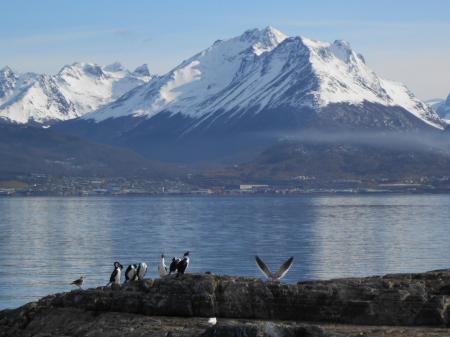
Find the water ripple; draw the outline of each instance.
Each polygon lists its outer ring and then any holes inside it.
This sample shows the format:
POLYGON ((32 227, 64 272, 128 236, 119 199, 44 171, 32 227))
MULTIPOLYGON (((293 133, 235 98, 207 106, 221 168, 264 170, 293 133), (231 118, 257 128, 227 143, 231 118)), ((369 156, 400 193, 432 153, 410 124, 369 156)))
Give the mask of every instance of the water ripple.
POLYGON ((290 254, 295 257, 294 266, 285 279, 288 283, 300 280, 428 270, 448 267, 450 248, 448 241, 450 210, 450 196, 400 196, 378 195, 371 196, 236 197, 224 198, 209 197, 151 198, 0 198, 0 308, 14 307, 52 292, 71 290, 70 282, 84 273, 87 287, 107 284, 114 260, 119 260, 123 265, 143 261, 149 264, 149 277, 157 277, 157 262, 162 251, 168 256, 180 255, 187 250, 192 251, 190 271, 253 276, 261 276, 254 263, 254 255, 258 254, 275 270, 290 254))

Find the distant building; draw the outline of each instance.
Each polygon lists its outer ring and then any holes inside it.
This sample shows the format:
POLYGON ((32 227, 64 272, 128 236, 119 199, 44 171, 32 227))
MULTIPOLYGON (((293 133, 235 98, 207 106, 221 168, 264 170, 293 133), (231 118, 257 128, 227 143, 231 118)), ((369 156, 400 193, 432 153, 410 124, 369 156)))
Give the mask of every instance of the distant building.
POLYGON ((241 191, 251 191, 260 190, 264 190, 270 187, 268 186, 270 185, 262 184, 242 184, 238 186, 241 191))

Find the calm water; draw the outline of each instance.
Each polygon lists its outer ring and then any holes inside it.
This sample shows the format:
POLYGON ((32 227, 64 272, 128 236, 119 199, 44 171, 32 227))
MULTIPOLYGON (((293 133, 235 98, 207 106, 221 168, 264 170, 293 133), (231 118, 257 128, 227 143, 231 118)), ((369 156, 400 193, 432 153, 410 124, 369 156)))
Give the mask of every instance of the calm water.
POLYGON ((134 262, 146 261, 150 267, 148 277, 155 277, 159 254, 163 251, 167 256, 180 255, 187 250, 192 251, 190 271, 253 276, 261 276, 254 263, 254 255, 258 254, 275 270, 290 254, 295 257, 293 268, 286 277, 287 282, 309 279, 318 279, 409 271, 421 271, 450 267, 449 223, 450 215, 450 196, 310 196, 294 197, 116 198, 0 198, 0 308, 15 307, 49 293, 71 290, 70 281, 85 273, 87 288, 107 284, 114 260, 118 260, 124 265, 134 262))

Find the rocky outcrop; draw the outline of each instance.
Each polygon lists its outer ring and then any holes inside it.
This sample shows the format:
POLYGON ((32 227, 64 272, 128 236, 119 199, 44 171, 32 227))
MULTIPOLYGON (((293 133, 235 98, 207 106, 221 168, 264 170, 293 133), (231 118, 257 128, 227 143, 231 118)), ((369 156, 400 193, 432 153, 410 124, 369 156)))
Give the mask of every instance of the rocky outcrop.
POLYGON ((90 337, 139 337, 143 336, 152 337, 186 337, 190 336, 213 337, 344 337, 449 337, 450 331, 445 328, 369 326, 322 324, 311 324, 307 323, 253 320, 219 319, 216 325, 208 324, 208 319, 196 317, 185 318, 181 317, 151 316, 112 312, 95 312, 69 308, 46 308, 21 321, 17 313, 14 317, 19 320, 13 325, 13 315, 10 319, 9 324, 5 324, 5 317, 0 319, 0 337, 26 337, 30 336, 39 337, 63 336, 90 337))
MULTIPOLYGON (((191 318, 187 329, 191 335, 218 336, 256 336, 267 335, 267 327, 274 326, 273 336, 342 336, 334 334, 336 330, 324 328, 324 324, 411 326, 425 326, 446 327, 450 325, 450 269, 417 274, 399 274, 373 277, 301 282, 297 284, 287 284, 263 281, 259 279, 205 274, 187 274, 180 277, 167 277, 160 279, 132 282, 117 289, 103 287, 51 295, 17 309, 0 312, 0 330, 6 336, 12 336, 11 332, 31 332, 42 324, 41 329, 51 331, 51 327, 61 327, 62 335, 85 335, 81 332, 63 332, 74 324, 74 328, 97 329, 103 325, 103 330, 137 331, 135 326, 146 326, 151 330, 156 321, 167 320, 167 326, 185 326, 186 318, 191 318), (208 317, 218 317, 220 324, 208 328, 208 317), (272 323, 281 320, 292 323, 272 323), (299 322, 317 322, 313 325, 299 322), (111 329, 118 324, 117 330, 111 329)), ((156 335, 176 331, 154 328, 156 335)), ((444 329, 443 337, 450 335, 450 331, 444 329)), ((110 336, 99 332, 98 336, 110 336)), ((399 334, 397 336, 415 336, 399 334)))

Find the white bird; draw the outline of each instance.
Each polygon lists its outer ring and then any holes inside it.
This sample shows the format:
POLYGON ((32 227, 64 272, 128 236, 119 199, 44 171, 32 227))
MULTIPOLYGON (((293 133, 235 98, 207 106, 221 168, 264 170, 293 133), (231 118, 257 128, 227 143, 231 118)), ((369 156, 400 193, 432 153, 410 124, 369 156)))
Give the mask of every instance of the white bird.
POLYGON ((215 317, 210 318, 208 320, 208 324, 213 325, 215 325, 217 322, 217 318, 215 317))
POLYGON ((84 280, 84 276, 80 276, 80 278, 76 280, 75 280, 70 284, 72 284, 79 287, 81 290, 82 288, 82 287, 84 280))
POLYGON ((158 271, 161 278, 167 275, 168 273, 167 267, 165 263, 164 256, 164 254, 162 254, 160 260, 160 264, 158 266, 158 271))
POLYGON ((138 266, 137 271, 137 276, 138 280, 143 280, 148 268, 147 264, 145 262, 141 262, 138 266))
POLYGON ((284 262, 276 273, 272 273, 271 271, 265 263, 257 256, 255 256, 257 266, 265 276, 273 281, 277 281, 283 278, 292 266, 294 257, 290 257, 288 260, 284 262))

